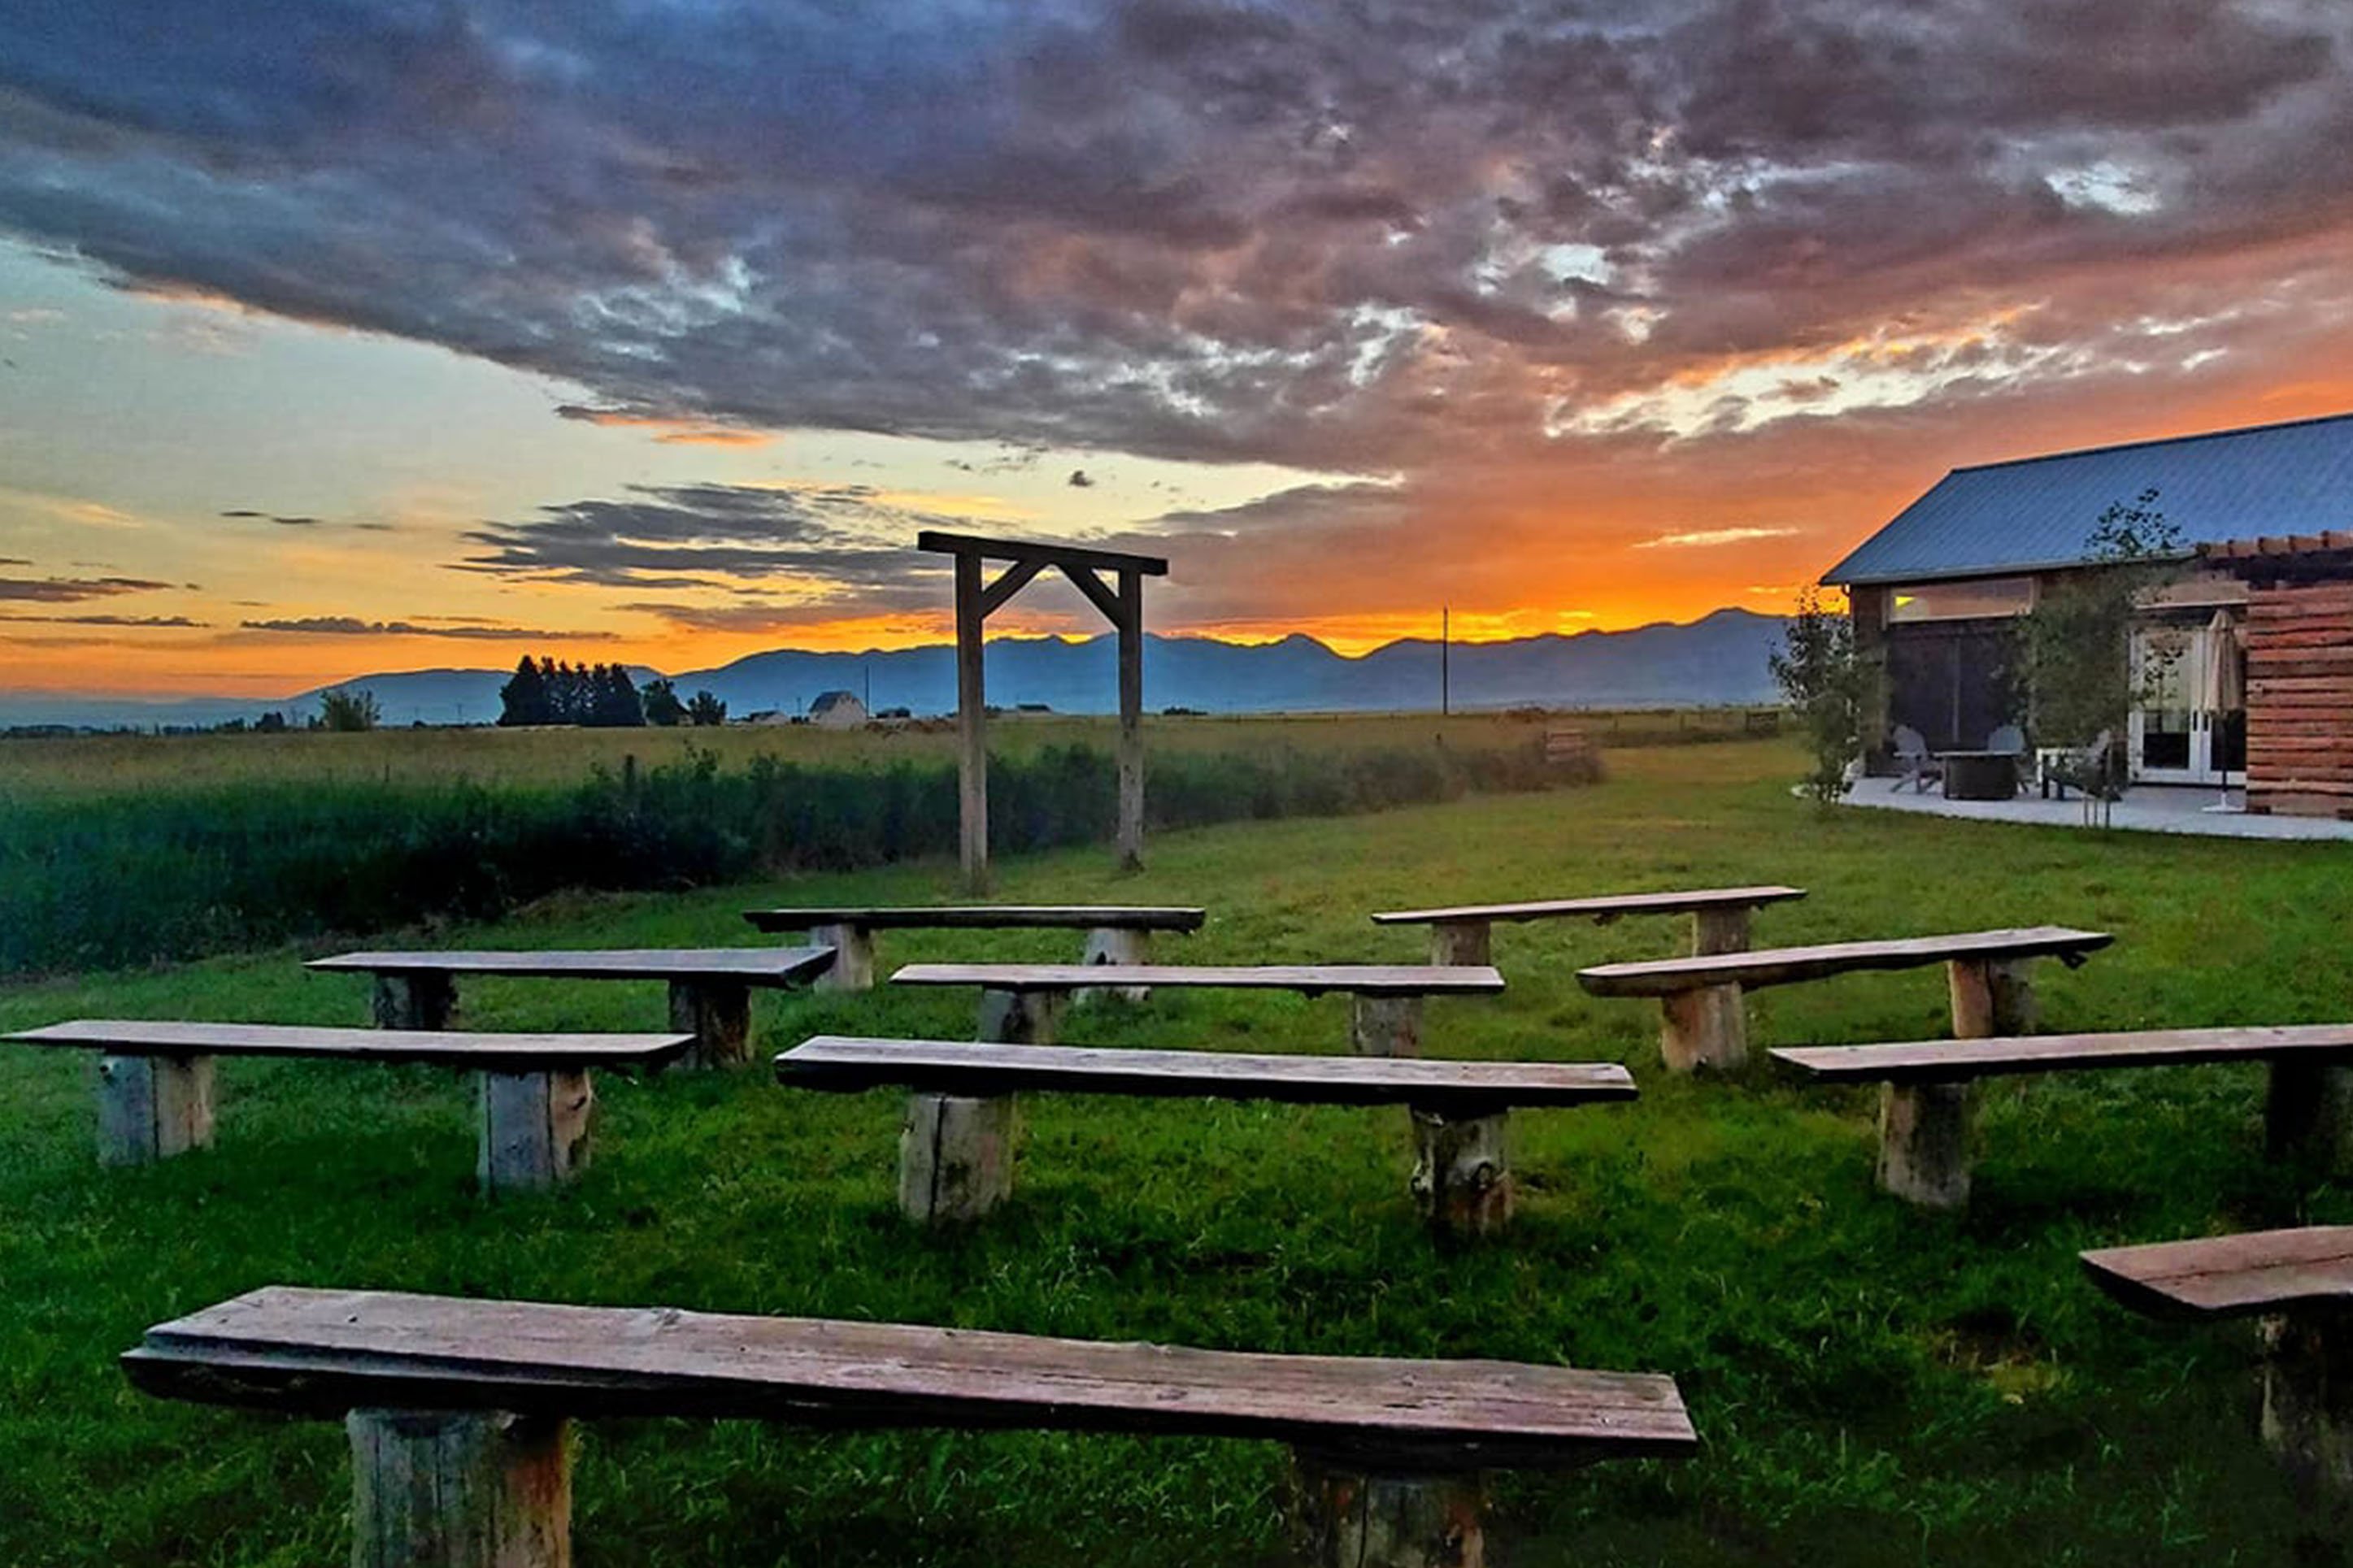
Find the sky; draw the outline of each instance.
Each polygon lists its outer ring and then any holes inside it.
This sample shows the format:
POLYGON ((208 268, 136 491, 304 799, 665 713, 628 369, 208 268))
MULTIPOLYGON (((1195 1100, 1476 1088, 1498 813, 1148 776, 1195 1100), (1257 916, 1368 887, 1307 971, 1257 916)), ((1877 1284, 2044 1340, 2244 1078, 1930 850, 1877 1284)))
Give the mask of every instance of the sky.
MULTIPOLYGON (((1399 636, 1509 637, 1788 608, 1801 587, 1955 465, 2353 409, 2353 14, 2341 0, 1676 0, 1589 4, 787 3, 17 0, 0 57, 0 690, 267 696, 385 668, 508 666, 523 651, 693 670, 770 647, 892 647, 949 635, 947 571, 911 547, 919 528, 1083 541, 1169 558, 1145 595, 1151 629, 1261 639, 1303 630, 1354 652, 1399 636)), ((991 632, 1092 633, 1093 611, 1044 579, 990 620, 991 632)))

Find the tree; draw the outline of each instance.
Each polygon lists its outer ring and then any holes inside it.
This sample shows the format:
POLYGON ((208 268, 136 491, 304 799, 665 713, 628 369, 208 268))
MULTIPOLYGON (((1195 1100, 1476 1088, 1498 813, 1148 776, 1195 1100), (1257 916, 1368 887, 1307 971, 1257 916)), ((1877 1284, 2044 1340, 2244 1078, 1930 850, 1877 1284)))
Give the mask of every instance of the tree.
POLYGON ((1850 787, 1849 768, 1861 754, 1863 719, 1877 688, 1876 668, 1858 652, 1851 616, 1824 605, 1815 590, 1809 588, 1800 595, 1797 612, 1785 629, 1785 645, 1768 653, 1769 670, 1796 714, 1812 757, 1812 770, 1802 785, 1809 796, 1824 805, 1841 798, 1850 787))
POLYGON ((687 721, 689 710, 677 696, 671 680, 658 678, 647 683, 640 690, 645 723, 660 727, 676 727, 687 721))
POLYGON ((322 727, 330 731, 350 732, 371 731, 377 727, 381 715, 377 700, 371 690, 344 689, 327 692, 322 699, 321 718, 322 727))
POLYGON ((699 689, 688 705, 688 713, 693 724, 700 727, 711 727, 723 725, 727 715, 727 705, 708 689, 699 689))
POLYGON ((2101 515, 2087 540, 2089 566, 2047 586, 2014 625, 2014 658, 2030 702, 2031 728, 2038 744, 2083 746, 2105 731, 2112 738, 2124 734, 2131 710, 2143 701, 2182 650, 2179 640, 2153 639, 2146 658, 2134 658, 2132 631, 2140 598, 2175 574, 2181 553, 2180 532, 2155 506, 2159 491, 2150 488, 2130 503, 2114 502, 2101 515))
POLYGON ((595 727, 643 727, 647 721, 642 700, 625 667, 617 664, 592 666, 585 673, 586 711, 582 721, 595 727))
POLYGON ((498 725, 509 727, 551 723, 550 691, 541 666, 526 656, 519 659, 514 674, 501 689, 501 711, 498 725))

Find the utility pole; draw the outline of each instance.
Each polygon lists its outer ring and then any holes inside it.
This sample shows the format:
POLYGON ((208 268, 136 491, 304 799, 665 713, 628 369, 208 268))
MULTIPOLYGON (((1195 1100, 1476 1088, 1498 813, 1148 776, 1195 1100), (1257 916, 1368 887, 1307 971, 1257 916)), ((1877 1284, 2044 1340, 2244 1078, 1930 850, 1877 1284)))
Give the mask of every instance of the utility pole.
POLYGON ((1440 672, 1441 676, 1441 716, 1451 715, 1451 606, 1441 606, 1440 672))

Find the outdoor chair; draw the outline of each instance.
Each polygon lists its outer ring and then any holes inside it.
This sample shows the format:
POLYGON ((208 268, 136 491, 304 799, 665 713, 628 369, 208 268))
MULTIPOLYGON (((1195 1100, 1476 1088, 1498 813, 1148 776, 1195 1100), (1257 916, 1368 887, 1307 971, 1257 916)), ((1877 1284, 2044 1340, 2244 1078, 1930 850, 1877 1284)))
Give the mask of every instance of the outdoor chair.
POLYGON ((1941 779, 1943 771, 1932 756, 1923 734, 1910 727, 1899 725, 1894 728, 1893 734, 1894 759, 1899 771, 1892 790, 1899 790, 1906 783, 1912 784, 1916 793, 1924 793, 1929 784, 1941 779))
POLYGON ((2026 756, 2028 750, 2026 737, 2021 728, 2015 724, 2005 723, 1994 729, 1987 740, 1985 750, 1989 752, 2009 755, 2012 761, 2013 794, 2025 788, 2025 779, 2018 763, 2026 756))
POLYGON ((2107 808, 2120 792, 2113 765, 2114 731, 2103 729, 2086 746, 2046 749, 2040 753, 2040 783, 2046 797, 2055 788, 2058 799, 2064 801, 2069 786, 2076 788, 2082 798, 2085 824, 2093 822, 2095 810, 2104 824, 2107 817, 2107 808))

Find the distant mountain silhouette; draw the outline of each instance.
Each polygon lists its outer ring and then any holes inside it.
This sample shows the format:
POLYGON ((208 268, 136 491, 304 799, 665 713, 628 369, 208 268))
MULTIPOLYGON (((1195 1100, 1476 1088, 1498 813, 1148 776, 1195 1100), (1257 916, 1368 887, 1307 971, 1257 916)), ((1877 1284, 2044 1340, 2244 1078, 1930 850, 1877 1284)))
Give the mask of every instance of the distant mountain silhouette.
MULTIPOLYGON (((1649 707, 1759 703, 1776 700, 1766 656, 1781 639, 1784 619, 1726 607, 1689 625, 1661 623, 1620 632, 1597 631, 1453 646, 1451 660, 1452 702, 1459 710, 1534 704, 1562 708, 1649 707)), ((1353 658, 1300 633, 1271 644, 1243 645, 1209 638, 1146 637, 1144 692, 1148 710, 1180 707, 1216 712, 1436 710, 1440 697, 1440 646, 1432 639, 1402 639, 1353 658)), ((490 722, 500 714, 499 691, 511 671, 441 668, 354 677, 275 702, 202 698, 157 702, 0 695, 0 724, 202 724, 277 710, 300 721, 315 712, 326 690, 365 688, 375 695, 385 724, 490 722)), ((771 710, 800 714, 827 689, 871 694, 871 707, 942 714, 955 707, 953 647, 934 646, 847 654, 780 649, 671 677, 681 697, 707 688, 726 702, 734 718, 771 710)), ((987 644, 987 679, 992 704, 1044 704, 1060 712, 1105 712, 1115 707, 1115 640, 1108 635, 1081 642, 1006 637, 987 644)), ((636 669, 640 683, 658 672, 636 669)))

